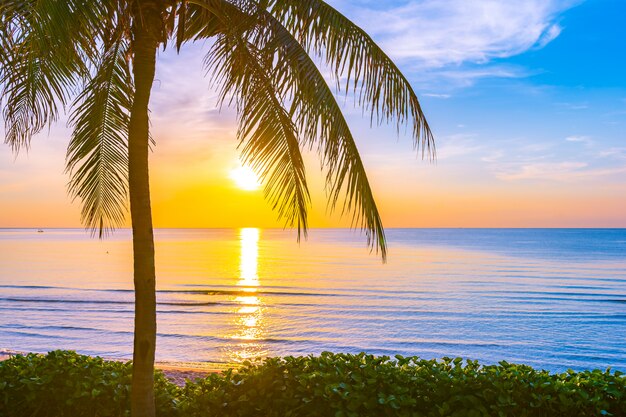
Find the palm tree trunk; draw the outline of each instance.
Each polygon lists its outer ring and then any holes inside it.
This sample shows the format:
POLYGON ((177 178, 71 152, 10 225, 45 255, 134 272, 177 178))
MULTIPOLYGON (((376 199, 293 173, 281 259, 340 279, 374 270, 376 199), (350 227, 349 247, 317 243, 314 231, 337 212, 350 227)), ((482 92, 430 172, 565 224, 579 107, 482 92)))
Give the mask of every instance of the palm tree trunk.
POLYGON ((136 417, 155 417, 154 382, 154 367, 156 336, 156 295, 155 258, 148 169, 149 139, 148 107, 151 89, 155 73, 157 42, 156 31, 160 30, 160 20, 155 8, 145 9, 144 4, 137 7, 133 28, 133 71, 135 87, 134 101, 131 110, 129 130, 129 184, 130 206, 133 234, 135 305, 135 324, 132 381, 131 390, 131 416, 136 417))

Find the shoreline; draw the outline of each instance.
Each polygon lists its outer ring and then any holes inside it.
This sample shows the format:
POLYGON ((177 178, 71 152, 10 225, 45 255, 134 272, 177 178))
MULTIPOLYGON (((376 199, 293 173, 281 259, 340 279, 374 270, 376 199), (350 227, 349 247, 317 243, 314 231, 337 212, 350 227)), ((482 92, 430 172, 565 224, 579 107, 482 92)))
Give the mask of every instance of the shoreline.
MULTIPOLYGON (((170 362, 166 361, 162 362, 157 361, 155 364, 155 369, 161 370, 170 381, 181 387, 185 385, 186 380, 192 381, 204 378, 209 374, 220 373, 231 368, 237 368, 239 364, 231 363, 205 362, 170 362)), ((8 350, 0 350, 0 362, 8 359, 16 355, 25 355, 29 353, 33 353, 45 355, 45 353, 33 352, 27 352, 8 350)), ((101 357, 107 361, 111 361, 126 362, 126 359, 120 359, 101 357)))

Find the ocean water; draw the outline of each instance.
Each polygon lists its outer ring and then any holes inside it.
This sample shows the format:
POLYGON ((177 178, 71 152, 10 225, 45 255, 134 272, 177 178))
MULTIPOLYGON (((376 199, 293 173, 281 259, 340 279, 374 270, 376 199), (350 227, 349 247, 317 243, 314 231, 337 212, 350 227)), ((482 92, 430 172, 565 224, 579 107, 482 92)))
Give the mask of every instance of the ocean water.
MULTIPOLYGON (((426 358, 459 356, 493 364, 504 359, 554 371, 612 367, 626 372, 626 229, 389 229, 389 259, 387 265, 366 249, 363 235, 344 229, 311 229, 308 241, 297 244, 293 231, 246 229, 166 229, 156 231, 158 304, 157 360, 176 362, 238 362, 259 356, 300 355, 325 351, 366 352, 381 355, 416 355, 426 358)), ((0 350, 44 352, 59 348, 112 358, 132 357, 133 294, 130 232, 123 229, 104 241, 91 238, 84 230, 52 229, 40 233, 31 229, 0 229, 0 350)))

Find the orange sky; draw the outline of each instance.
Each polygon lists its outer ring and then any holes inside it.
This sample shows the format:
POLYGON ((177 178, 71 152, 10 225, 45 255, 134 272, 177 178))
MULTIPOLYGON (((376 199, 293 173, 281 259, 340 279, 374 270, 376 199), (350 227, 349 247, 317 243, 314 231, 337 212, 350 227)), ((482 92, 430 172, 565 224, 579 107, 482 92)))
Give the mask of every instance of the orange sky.
MULTIPOLYGON (((594 183, 589 180, 562 182, 531 181, 519 185, 485 179, 477 172, 471 177, 455 171, 455 166, 448 166, 445 159, 434 164, 417 159, 408 145, 389 140, 391 156, 364 154, 371 181, 386 227, 623 227, 626 202, 626 185, 594 183), (408 152, 399 153, 393 148, 400 148, 408 152), (387 164, 379 161, 391 157, 387 164)), ((164 135, 151 158, 151 173, 155 227, 278 227, 282 226, 264 199, 261 190, 247 191, 239 189, 229 176, 230 171, 239 165, 234 141, 226 137, 187 150, 178 150, 179 142, 164 135)), ((67 176, 63 174, 64 140, 58 139, 53 131, 53 136, 36 141, 29 153, 14 159, 7 147, 0 148, 1 165, 12 169, 2 171, 0 227, 80 227, 78 202, 72 203, 66 193, 67 176)), ((312 227, 349 226, 347 220, 327 213, 322 180, 314 155, 307 155, 310 188, 313 201, 309 219, 312 227)))

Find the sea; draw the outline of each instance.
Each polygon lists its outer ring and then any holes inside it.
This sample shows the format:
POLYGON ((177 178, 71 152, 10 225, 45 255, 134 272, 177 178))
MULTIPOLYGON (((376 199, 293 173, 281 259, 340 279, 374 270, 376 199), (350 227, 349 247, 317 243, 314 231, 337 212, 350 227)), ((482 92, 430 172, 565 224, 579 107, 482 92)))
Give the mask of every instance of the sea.
MULTIPOLYGON (((626 371, 626 229, 387 229, 389 255, 386 263, 366 246, 365 235, 348 229, 311 229, 307 239, 298 243, 296 233, 290 230, 245 228, 241 229, 156 229, 156 244, 158 319, 157 360, 162 362, 235 364, 261 357, 318 354, 324 351, 413 356, 425 358, 462 357, 493 365, 501 361, 526 364, 554 372, 600 368, 626 371)), ((114 359, 132 358, 133 324, 132 247, 130 231, 122 229, 102 241, 81 229, 0 229, 0 352, 45 352, 61 348, 114 359)))

